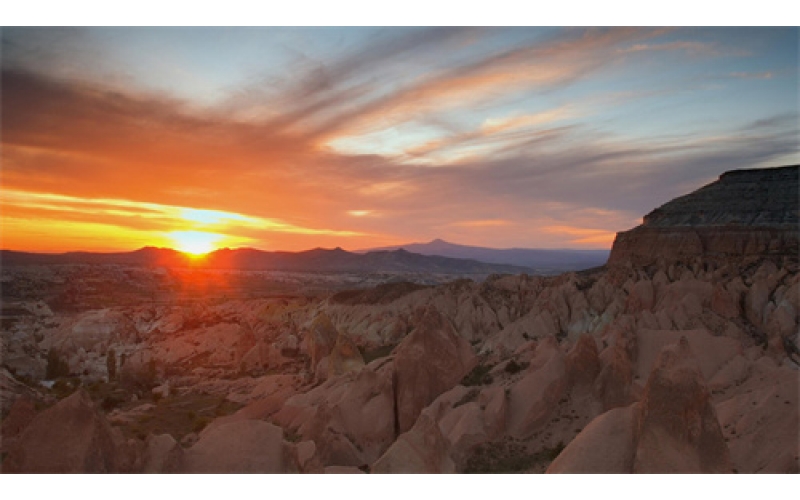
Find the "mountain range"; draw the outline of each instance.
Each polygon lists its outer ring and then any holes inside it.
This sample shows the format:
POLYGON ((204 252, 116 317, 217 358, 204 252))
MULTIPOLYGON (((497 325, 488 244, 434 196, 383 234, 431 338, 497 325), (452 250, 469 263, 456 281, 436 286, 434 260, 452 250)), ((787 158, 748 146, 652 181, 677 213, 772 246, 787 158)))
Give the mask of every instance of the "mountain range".
POLYGON ((396 246, 368 249, 361 252, 392 251, 400 249, 423 255, 436 255, 446 257, 462 259, 472 259, 487 263, 516 265, 534 269, 538 272, 547 274, 555 272, 561 272, 585 269, 605 265, 609 255, 609 250, 540 249, 517 248, 503 249, 462 245, 448 242, 441 239, 436 239, 427 243, 414 243, 396 246))
POLYGON ((222 249, 210 253, 199 259, 168 248, 145 247, 135 251, 114 253, 72 252, 57 254, 44 254, 4 250, 0 251, 0 263, 6 266, 25 265, 80 264, 112 264, 144 266, 189 267, 201 265, 206 268, 252 270, 275 270, 305 272, 362 272, 367 273, 382 272, 466 274, 508 274, 531 273, 532 269, 523 266, 480 262, 476 260, 414 253, 402 249, 375 251, 360 253, 349 252, 340 248, 330 249, 319 248, 298 252, 268 252, 250 248, 222 249))

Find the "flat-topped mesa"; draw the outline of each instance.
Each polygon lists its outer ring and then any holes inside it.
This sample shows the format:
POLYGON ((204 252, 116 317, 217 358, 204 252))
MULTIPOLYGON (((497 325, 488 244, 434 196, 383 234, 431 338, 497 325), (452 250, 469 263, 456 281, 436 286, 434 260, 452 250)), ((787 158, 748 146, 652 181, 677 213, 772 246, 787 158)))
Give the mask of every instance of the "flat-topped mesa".
POLYGON ((771 257, 797 259, 800 248, 798 234, 800 192, 798 185, 800 165, 775 168, 737 170, 723 173, 718 180, 684 196, 674 199, 644 216, 643 224, 631 230, 617 234, 609 259, 609 265, 629 263, 636 265, 647 265, 659 262, 689 261, 699 257, 705 260, 726 260, 756 257, 771 257))

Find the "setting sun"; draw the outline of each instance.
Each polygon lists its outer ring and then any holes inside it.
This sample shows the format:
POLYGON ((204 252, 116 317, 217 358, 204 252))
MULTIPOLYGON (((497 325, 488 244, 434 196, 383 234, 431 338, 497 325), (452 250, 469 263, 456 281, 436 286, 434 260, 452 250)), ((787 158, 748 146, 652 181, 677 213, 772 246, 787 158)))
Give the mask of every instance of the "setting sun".
POLYGON ((202 255, 217 249, 216 244, 223 236, 219 234, 197 231, 175 231, 168 234, 174 242, 176 250, 193 255, 202 255))

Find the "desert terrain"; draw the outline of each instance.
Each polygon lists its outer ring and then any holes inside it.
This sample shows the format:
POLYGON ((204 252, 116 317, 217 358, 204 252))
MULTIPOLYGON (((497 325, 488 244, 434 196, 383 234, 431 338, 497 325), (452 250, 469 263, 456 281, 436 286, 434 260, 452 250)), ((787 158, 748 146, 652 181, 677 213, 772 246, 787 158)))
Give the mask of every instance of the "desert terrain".
POLYGON ((664 205, 645 216, 641 226, 618 234, 606 266, 552 275, 518 273, 405 272, 401 269, 274 270, 127 263, 2 263, 1 465, 3 473, 246 473, 799 473, 800 277, 798 270, 798 166, 780 168, 726 172, 715 182, 664 205))

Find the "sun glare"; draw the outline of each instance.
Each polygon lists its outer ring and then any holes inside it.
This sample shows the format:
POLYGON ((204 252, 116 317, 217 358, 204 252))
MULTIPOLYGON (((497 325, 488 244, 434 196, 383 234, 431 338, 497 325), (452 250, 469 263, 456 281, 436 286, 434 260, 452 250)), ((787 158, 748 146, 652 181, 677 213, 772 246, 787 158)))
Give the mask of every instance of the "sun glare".
POLYGON ((176 249, 180 251, 191 255, 198 256, 206 254, 216 249, 216 244, 223 236, 219 234, 197 231, 175 231, 168 234, 174 242, 176 249))

